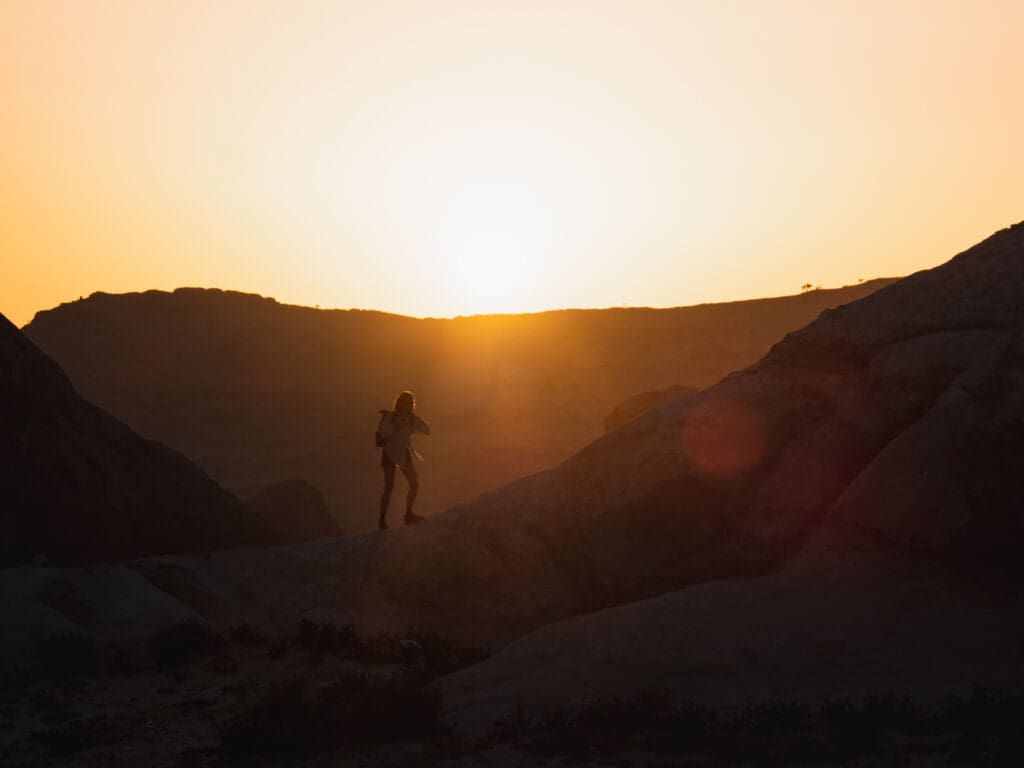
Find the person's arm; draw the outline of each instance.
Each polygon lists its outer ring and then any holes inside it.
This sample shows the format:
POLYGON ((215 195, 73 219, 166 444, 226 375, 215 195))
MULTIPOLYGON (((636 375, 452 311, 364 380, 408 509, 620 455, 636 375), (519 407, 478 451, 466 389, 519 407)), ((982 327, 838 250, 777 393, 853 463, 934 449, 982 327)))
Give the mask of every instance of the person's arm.
POLYGON ((392 414, 388 411, 381 411, 381 420, 378 429, 382 437, 386 439, 390 437, 394 430, 394 418, 389 418, 392 414))
POLYGON ((414 415, 413 431, 427 435, 431 435, 431 431, 429 425, 421 418, 417 415, 414 415))

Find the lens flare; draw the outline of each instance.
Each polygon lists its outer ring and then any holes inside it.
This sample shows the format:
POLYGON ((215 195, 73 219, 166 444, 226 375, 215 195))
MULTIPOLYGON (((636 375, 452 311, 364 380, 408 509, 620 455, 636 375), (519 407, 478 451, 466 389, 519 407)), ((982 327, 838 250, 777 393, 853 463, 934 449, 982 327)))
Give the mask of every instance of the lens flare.
POLYGON ((695 467, 703 473, 718 478, 728 478, 754 469, 763 457, 766 445, 766 438, 763 420, 755 409, 746 402, 736 399, 713 399, 699 404, 691 411, 681 428, 681 443, 683 453, 695 467))

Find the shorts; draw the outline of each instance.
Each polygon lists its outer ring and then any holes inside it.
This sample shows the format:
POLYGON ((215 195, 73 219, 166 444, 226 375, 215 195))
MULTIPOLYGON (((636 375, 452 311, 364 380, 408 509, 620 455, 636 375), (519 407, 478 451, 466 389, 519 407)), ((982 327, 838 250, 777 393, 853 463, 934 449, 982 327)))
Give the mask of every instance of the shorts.
MULTIPOLYGON (((380 465, 383 468, 397 468, 397 466, 384 450, 382 450, 382 455, 380 465)), ((411 453, 407 451, 406 457, 405 466, 411 465, 412 461, 411 453)))

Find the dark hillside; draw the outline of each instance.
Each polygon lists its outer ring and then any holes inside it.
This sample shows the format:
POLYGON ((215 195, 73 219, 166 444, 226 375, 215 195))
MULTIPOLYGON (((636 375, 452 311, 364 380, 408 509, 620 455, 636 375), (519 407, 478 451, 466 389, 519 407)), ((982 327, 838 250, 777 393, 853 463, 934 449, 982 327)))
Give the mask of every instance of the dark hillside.
POLYGON ((67 564, 124 559, 162 553, 191 552, 236 546, 273 543, 272 535, 243 510, 239 501, 181 455, 154 441, 143 439, 115 418, 78 396, 61 369, 0 314, 0 492, 0 566, 17 565, 41 556, 52 563, 67 564))
POLYGON ((345 531, 363 530, 375 525, 380 474, 371 438, 378 408, 390 407, 397 391, 412 387, 435 434, 417 443, 427 462, 421 469, 420 512, 435 513, 514 479, 555 465, 603 433, 603 418, 622 401, 641 392, 680 385, 704 388, 730 371, 752 363, 787 332, 808 323, 824 309, 856 300, 892 281, 878 280, 860 285, 781 298, 667 309, 570 310, 526 315, 417 319, 367 311, 327 311, 284 305, 254 295, 196 289, 121 295, 100 294, 38 314, 25 332, 65 367, 77 388, 142 433, 180 450, 240 496, 248 497, 270 484, 299 476, 321 489, 345 531))

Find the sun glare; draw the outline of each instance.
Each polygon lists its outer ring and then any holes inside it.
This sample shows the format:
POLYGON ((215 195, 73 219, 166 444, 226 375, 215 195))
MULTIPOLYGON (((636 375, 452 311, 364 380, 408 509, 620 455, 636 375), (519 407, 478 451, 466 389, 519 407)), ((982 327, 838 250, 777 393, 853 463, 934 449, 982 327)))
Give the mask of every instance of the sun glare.
POLYGON ((452 118, 438 135, 429 131, 412 134, 406 130, 395 130, 393 146, 401 148, 390 161, 397 164, 389 176, 399 181, 381 193, 381 208, 389 217, 402 221, 404 230, 429 268, 433 281, 449 314, 519 312, 540 309, 549 299, 543 294, 553 276, 550 266, 560 225, 571 224, 581 231, 587 228, 582 213, 563 201, 566 189, 575 200, 584 197, 580 179, 560 169, 553 159, 559 152, 558 141, 518 125, 514 115, 498 112, 487 125, 452 118), (390 192, 397 185, 404 192, 398 199, 390 192))
POLYGON ((508 230, 494 229, 471 222, 450 262, 453 275, 453 298, 456 303, 472 312, 509 312, 524 308, 529 301, 530 290, 534 281, 527 249, 521 238, 508 230))

